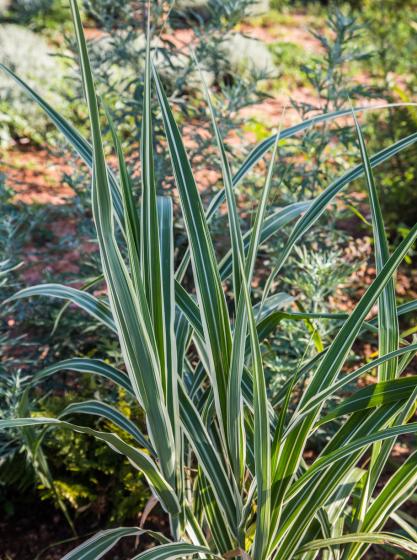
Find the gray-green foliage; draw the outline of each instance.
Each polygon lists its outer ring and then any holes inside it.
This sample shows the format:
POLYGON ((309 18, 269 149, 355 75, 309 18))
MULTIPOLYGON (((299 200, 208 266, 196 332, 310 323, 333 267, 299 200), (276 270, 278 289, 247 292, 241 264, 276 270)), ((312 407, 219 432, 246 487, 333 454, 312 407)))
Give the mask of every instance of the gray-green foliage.
MULTIPOLYGON (((314 93, 313 101, 299 101, 295 98, 291 100, 291 106, 296 109, 301 121, 310 118, 319 112, 329 112, 348 107, 357 100, 371 99, 376 95, 371 86, 359 83, 354 76, 355 66, 359 62, 370 58, 369 49, 358 49, 358 41, 362 39, 365 33, 365 28, 355 16, 336 9, 331 9, 325 27, 320 33, 316 31, 310 31, 320 44, 321 50, 301 66, 300 70, 305 76, 314 93)), ((332 148, 335 141, 334 130, 325 123, 322 127, 309 129, 301 140, 296 140, 283 150, 283 165, 288 169, 280 174, 283 178, 278 196, 286 195, 288 200, 316 194, 322 182, 328 182, 333 172, 337 150, 344 149, 350 156, 355 136, 350 126, 338 125, 337 146, 332 153, 332 148), (300 149, 305 156, 293 161, 294 153, 300 149)))
MULTIPOLYGON (((372 169, 417 141, 415 133, 369 158, 359 125, 357 129, 361 158, 356 166, 340 176, 291 216, 298 219, 280 252, 283 265, 294 246, 313 225, 342 188, 355 178, 364 177, 370 198, 378 273, 351 314, 334 316, 341 324, 328 346, 293 372, 282 398, 273 406, 267 400, 261 342, 282 319, 318 319, 315 314, 276 311, 273 298, 266 297, 262 309, 253 305, 251 287, 259 245, 272 233, 280 231, 292 207, 269 214, 267 208, 275 161, 272 157, 253 226, 245 236, 241 229, 234 188, 272 145, 276 157, 280 143, 314 123, 306 121, 259 145, 233 178, 208 92, 204 87, 221 162, 224 189, 212 200, 209 210, 204 210, 183 143, 156 67, 152 68, 149 47, 146 54, 142 143, 142 199, 138 213, 116 128, 109 121, 119 162, 119 178, 109 172, 103 151, 99 107, 76 0, 71 2, 91 125, 92 146, 56 112, 19 81, 26 92, 39 103, 93 171, 92 204, 109 304, 64 286, 45 285, 15 294, 15 299, 36 294, 70 298, 117 333, 127 371, 90 359, 77 360, 76 369, 122 381, 147 416, 147 433, 136 433, 137 443, 129 443, 117 433, 92 429, 82 423, 79 412, 110 415, 105 402, 79 403, 62 412, 58 418, 19 418, 0 421, 2 428, 61 428, 92 436, 128 458, 133 467, 141 471, 170 520, 170 541, 160 534, 149 532, 159 545, 134 557, 140 560, 185 558, 198 554, 207 558, 234 557, 283 560, 337 556, 349 560, 362 558, 370 544, 389 544, 415 555, 417 546, 412 528, 402 520, 400 529, 386 530, 386 523, 402 506, 417 483, 417 461, 415 452, 389 477, 382 492, 373 492, 384 470, 393 444, 399 436, 417 432, 417 423, 409 422, 417 398, 417 378, 401 376, 404 362, 414 356, 417 346, 398 339, 397 316, 417 308, 415 300, 404 307, 396 305, 392 278, 417 237, 417 223, 393 253, 389 254, 372 169), (191 261, 194 296, 181 285, 183 267, 174 267, 173 208, 170 196, 156 197, 152 135, 151 86, 156 89, 188 240, 185 262, 191 261), (355 341, 367 329, 377 334, 381 358, 346 376, 341 373, 355 341), (208 223, 222 201, 226 200, 231 250, 219 265, 208 223), (378 365, 378 382, 355 393, 328 416, 323 408, 334 392, 378 365), (343 415, 342 427, 308 464, 303 456, 318 427, 343 415), (232 274, 234 302, 229 301, 221 283, 232 274), (365 321, 374 305, 378 303, 378 321, 371 324, 365 321), (371 448, 373 452, 370 464, 361 460, 371 448), (309 382, 305 388, 298 384, 307 374, 309 382), (295 398, 296 410, 288 414, 295 398)), ((88 557, 98 559, 124 536, 142 534, 143 529, 122 527, 101 532, 65 556, 66 560, 88 557)), ((350 110, 315 117, 316 122, 349 116, 350 110)), ((122 415, 112 413, 113 421, 123 430, 133 428, 122 415)), ((42 375, 52 374, 59 368, 76 368, 67 362, 42 375)))
MULTIPOLYGON (((416 2, 412 0, 403 1, 395 0, 387 0, 383 10, 376 9, 377 3, 373 0, 366 0, 358 11, 366 26, 364 38, 373 48, 373 55, 370 59, 366 69, 377 91, 387 99, 400 99, 404 101, 414 100, 417 89, 413 60, 417 54, 417 33, 416 2)), ((381 177, 382 205, 389 229, 400 238, 404 232, 414 221, 413 209, 417 201, 414 187, 417 174, 414 158, 404 155, 395 160, 389 170, 381 177), (407 170, 405 175, 401 170, 407 170)), ((372 149, 379 149, 387 139, 394 141, 415 127, 417 121, 415 108, 409 108, 391 114, 383 121, 375 115, 370 142, 372 149)))
POLYGON ((53 0, 12 0, 9 7, 13 12, 18 14, 19 19, 29 22, 32 17, 40 12, 49 10, 52 6, 53 0))
POLYGON ((209 16, 216 10, 226 7, 227 13, 231 14, 234 11, 239 11, 242 7, 242 6, 248 9, 248 13, 251 15, 267 12, 269 7, 269 0, 226 0, 224 3, 219 0, 178 0, 175 4, 174 9, 184 16, 188 14, 202 17, 209 16))
MULTIPOLYGON (((168 94, 173 100, 184 121, 199 124, 188 128, 189 143, 188 150, 192 162, 198 168, 203 153, 206 167, 214 167, 210 140, 207 134, 207 119, 198 93, 199 85, 199 76, 194 64, 190 46, 200 61, 206 80, 219 91, 219 102, 217 107, 222 116, 222 130, 225 135, 232 131, 239 131, 243 121, 239 111, 244 108, 263 99, 259 86, 262 79, 274 72, 270 55, 260 42, 243 37, 233 29, 247 14, 254 0, 228 0, 224 2, 209 2, 207 19, 195 18, 187 11, 176 10, 176 3, 168 18, 168 10, 171 4, 165 0, 159 0, 152 4, 155 59, 168 94)), ((137 170, 139 158, 139 131, 141 124, 143 89, 143 77, 146 30, 143 23, 146 19, 147 1, 125 2, 108 4, 89 0, 86 5, 103 33, 89 43, 92 64, 97 78, 98 91, 105 98, 121 136, 129 166, 137 170)), ((67 75, 70 94, 69 103, 75 110, 75 116, 82 119, 76 101, 82 98, 83 94, 77 67, 72 63, 67 75)), ((165 153, 162 123, 156 115, 154 140, 157 151, 165 153)), ((160 157, 156 162, 156 174, 162 181, 167 179, 169 164, 166 158, 160 157)), ((73 38, 68 37, 68 45, 74 53, 74 61, 78 61, 73 38)))
POLYGON ((68 20, 68 7, 64 0, 3 0, 0 3, 0 21, 6 23, 15 23, 38 31, 43 30, 46 26, 48 33, 59 28, 62 32, 62 27, 68 20))
MULTIPOLYGON (((359 97, 372 97, 372 90, 358 84, 349 77, 352 73, 352 66, 364 58, 363 51, 358 51, 357 42, 364 30, 357 19, 336 9, 330 12, 326 28, 320 33, 313 33, 321 45, 322 51, 303 64, 299 70, 304 74, 314 92, 316 101, 306 102, 291 99, 291 108, 296 110, 301 121, 321 112, 329 112, 349 106, 349 101, 359 97)), ((281 286, 295 297, 299 305, 308 307, 311 311, 324 313, 333 311, 329 296, 333 295, 337 286, 346 282, 355 269, 354 265, 346 260, 344 253, 350 239, 349 234, 338 228, 337 223, 343 216, 341 209, 335 203, 331 211, 325 214, 315 228, 304 236, 299 247, 288 260, 280 279, 281 286)), ((334 175, 340 151, 344 150, 343 166, 348 167, 356 156, 355 134, 351 126, 337 125, 337 137, 333 126, 326 124, 308 129, 302 137, 289 140, 281 149, 277 177, 274 185, 272 198, 277 206, 298 200, 317 196, 323 185, 329 183, 334 175)), ((285 323, 285 327, 278 330, 271 343, 266 359, 270 373, 270 386, 275 397, 283 382, 304 356, 306 347, 311 336, 311 325, 307 328, 305 322, 285 323)), ((285 244, 285 239, 275 239, 274 244, 264 247, 273 264, 280 256, 277 248, 285 244)), ((328 342, 333 323, 325 320, 318 324, 314 323, 323 342, 328 342)), ((313 342, 308 346, 310 354, 314 352, 316 346, 313 342)))

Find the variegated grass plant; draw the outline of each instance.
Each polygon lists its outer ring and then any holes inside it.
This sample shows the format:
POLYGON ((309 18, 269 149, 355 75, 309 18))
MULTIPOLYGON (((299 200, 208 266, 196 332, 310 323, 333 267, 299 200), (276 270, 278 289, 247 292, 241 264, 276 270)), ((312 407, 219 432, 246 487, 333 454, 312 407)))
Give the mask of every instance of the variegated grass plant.
MULTIPOLYGON (((417 377, 402 375, 417 350, 417 345, 400 338, 398 316, 417 308, 415 300, 400 306, 396 304, 394 274, 417 237, 417 224, 390 254, 372 169, 417 142, 416 132, 369 158, 355 115, 360 109, 324 114, 282 131, 258 145, 233 177, 208 93, 203 83, 219 153, 224 186, 204 210, 179 130, 156 69, 152 64, 148 37, 141 150, 142 162, 142 199, 138 211, 118 136, 107 111, 119 165, 118 179, 107 167, 103 149, 98 102, 76 0, 71 1, 92 131, 92 147, 75 129, 12 72, 3 68, 47 114, 92 171, 92 207, 109 303, 68 286, 53 284, 31 287, 16 294, 14 298, 43 295, 70 300, 118 335, 126 372, 96 359, 76 358, 57 363, 35 375, 34 384, 64 369, 102 376, 129 392, 146 416, 146 435, 116 408, 95 400, 68 405, 59 418, 20 418, 1 421, 1 428, 45 426, 74 430, 95 437, 129 459, 133 466, 143 473, 153 493, 169 517, 171 536, 150 532, 158 546, 136 555, 135 559, 226 558, 289 560, 293 558, 355 560, 363 557, 371 544, 387 544, 417 554, 417 528, 400 509, 417 485, 417 452, 413 452, 390 477, 385 469, 397 437, 417 432, 417 422, 411 422, 417 398, 417 377), (365 177, 372 214, 377 275, 350 315, 330 315, 340 327, 331 344, 292 373, 275 403, 268 402, 264 375, 261 344, 282 319, 321 319, 317 315, 279 311, 282 295, 268 295, 295 243, 312 227, 343 187, 358 177, 365 177), (358 136, 362 162, 328 185, 318 197, 268 214, 268 199, 279 143, 316 123, 353 116, 358 136), (173 209, 170 197, 157 197, 154 176, 151 88, 156 90, 190 247, 174 271, 173 209), (242 233, 234 189, 271 147, 273 152, 253 227, 242 233), (276 267, 269 276, 261 304, 252 304, 251 288, 259 245, 296 219, 276 267), (368 330, 378 338, 380 357, 349 373, 342 372, 353 344, 368 330), (227 204, 231 250, 218 262, 209 229, 210 219, 225 199, 227 204), (339 418, 341 428, 315 458, 308 463, 303 455, 316 428, 339 418), (357 391, 330 412, 325 412, 326 400, 372 369, 377 371, 377 382, 357 391), (95 414, 114 423, 135 441, 68 421, 82 414, 95 414), (191 262, 195 297, 181 283, 191 262), (231 276, 233 298, 227 302, 223 283, 231 276), (299 381, 309 380, 293 410, 299 381), (379 315, 368 322, 367 316, 376 303, 379 315), (386 484, 379 488, 382 475, 386 484)), ((122 527, 104 530, 65 556, 65 559, 98 559, 123 537, 144 533, 144 528, 122 527)))

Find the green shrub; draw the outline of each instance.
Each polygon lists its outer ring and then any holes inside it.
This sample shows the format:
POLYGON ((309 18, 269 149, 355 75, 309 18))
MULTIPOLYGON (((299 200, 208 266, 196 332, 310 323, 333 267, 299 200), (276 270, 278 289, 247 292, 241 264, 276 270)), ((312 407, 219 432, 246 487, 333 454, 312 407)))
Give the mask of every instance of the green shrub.
MULTIPOLYGON (((225 2, 211 1, 208 21, 186 17, 180 23, 187 35, 176 39, 178 25, 175 9, 167 19, 165 0, 159 0, 152 5, 153 20, 155 31, 155 55, 161 77, 169 95, 175 100, 175 109, 181 123, 199 123, 188 128, 190 159, 196 167, 201 166, 201 153, 207 167, 213 167, 211 144, 207 139, 207 124, 203 105, 198 94, 199 80, 190 50, 190 45, 199 60, 204 61, 204 72, 207 80, 219 93, 218 107, 222 117, 223 134, 239 131, 244 119, 240 115, 241 110, 265 98, 260 89, 260 83, 267 73, 273 73, 273 66, 269 52, 259 41, 248 39, 235 31, 235 26, 241 22, 254 0, 229 0, 225 2), (232 54, 233 64, 229 63, 232 54)), ((108 3, 89 1, 87 6, 101 32, 98 37, 88 42, 91 61, 97 80, 98 92, 105 98, 120 134, 129 165, 135 171, 139 165, 139 142, 142 112, 144 55, 146 42, 143 21, 146 16, 147 0, 138 2, 124 2, 108 3)), ((67 74, 64 90, 69 91, 68 104, 73 110, 73 118, 82 127, 88 125, 85 112, 80 109, 83 92, 78 65, 77 49, 73 40, 68 37, 67 46, 74 56, 67 74)), ((156 150, 162 153, 155 166, 159 181, 167 181, 169 160, 161 155, 166 153, 162 123, 156 114, 155 123, 155 138, 156 150)), ((103 130, 108 133, 108 125, 103 121, 103 130)))
MULTIPOLYGON (((373 0, 366 0, 360 7, 360 15, 365 25, 364 41, 373 46, 373 55, 365 66, 365 72, 369 73, 370 79, 381 96, 390 101, 414 101, 417 90, 414 60, 417 55, 416 2, 412 0, 407 1, 389 0, 384 3, 384 10, 377 9, 378 3, 373 0)), ((387 225, 393 239, 401 239, 401 229, 412 226, 415 218, 414 208, 417 203, 415 180, 417 173, 415 158, 408 154, 402 154, 396 158, 390 166, 385 168, 378 179, 383 193, 381 201, 387 225)), ((393 142, 414 131, 417 122, 415 107, 410 107, 391 112, 384 121, 374 114, 370 129, 370 148, 379 151, 387 142, 393 142)))
MULTIPOLYGON (((138 511, 142 511, 150 497, 144 477, 132 471, 130 464, 123 456, 115 453, 106 445, 81 434, 64 431, 54 431, 47 434, 43 443, 43 451, 47 459, 53 477, 54 489, 60 498, 78 518, 81 511, 84 520, 91 518, 102 523, 115 523, 134 522, 138 511)), ((95 388, 91 387, 91 378, 83 383, 78 383, 70 390, 66 389, 65 397, 57 395, 48 398, 37 410, 38 415, 52 415, 59 414, 63 407, 80 400, 81 395, 86 400, 93 394, 96 400, 100 394, 109 399, 112 387, 95 382, 95 388)), ((142 417, 132 417, 133 403, 125 391, 119 390, 111 399, 125 415, 140 426, 144 424, 142 417)), ((87 425, 95 429, 107 429, 115 431, 122 437, 126 437, 126 433, 110 421, 92 417, 87 425)), ((40 497, 54 499, 54 495, 48 487, 42 487, 41 480, 40 497)), ((54 384, 55 394, 60 387, 56 380, 54 384)), ((126 439, 132 444, 136 443, 134 437, 126 439)))
POLYGON ((13 0, 10 4, 10 9, 13 15, 20 21, 24 23, 28 23, 33 18, 39 14, 50 10, 53 4, 53 0, 13 0))
MULTIPOLYGON (((349 107, 349 98, 363 104, 363 97, 372 97, 372 89, 358 84, 354 78, 356 65, 364 59, 364 50, 359 51, 357 44, 365 31, 358 19, 333 8, 329 13, 326 27, 319 32, 311 32, 321 46, 321 50, 308 56, 300 51, 296 44, 288 43, 281 53, 281 43, 271 46, 282 63, 283 82, 288 75, 295 77, 295 81, 312 92, 311 99, 291 99, 291 107, 301 122, 323 112, 327 113, 349 107)), ((350 193, 344 193, 343 205, 333 204, 332 209, 320 218, 313 231, 306 233, 300 242, 300 246, 288 260, 282 270, 279 281, 280 290, 290 293, 294 298, 296 304, 321 313, 333 313, 335 309, 332 299, 337 286, 347 283, 355 269, 354 264, 346 260, 346 250, 352 240, 349 233, 339 227, 339 223, 347 217, 352 218, 351 208, 356 209, 357 203, 350 200, 350 193)), ((275 208, 304 199, 316 198, 324 185, 329 183, 342 166, 347 169, 355 163, 357 154, 355 133, 351 126, 334 126, 324 123, 305 131, 302 137, 292 138, 280 147, 280 156, 275 179, 272 184, 271 199, 275 208)), ((269 348, 265 358, 265 366, 268 376, 268 384, 273 400, 279 394, 285 381, 303 357, 313 356, 317 349, 315 344, 311 344, 305 356, 306 346, 311 336, 308 324, 285 322, 271 338, 269 348)), ((274 268, 285 245, 285 237, 281 235, 266 244, 263 249, 274 268)), ((323 345, 328 345, 332 341, 334 322, 323 320, 318 324, 314 322, 323 345)))
POLYGON ((62 32, 68 22, 68 6, 64 0, 3 0, 4 5, 0 5, 0 21, 10 23, 16 23, 36 31, 44 30, 48 33, 60 30, 62 32))
MULTIPOLYGON (((401 375, 417 349, 399 336, 398 315, 416 308, 416 301, 397 307, 393 276, 417 237, 417 224, 390 255, 371 169, 417 141, 415 133, 369 159, 360 128, 356 125, 362 162, 337 178, 312 200, 299 202, 268 215, 267 206, 277 148, 286 138, 312 125, 312 120, 283 131, 259 145, 233 178, 211 104, 206 90, 225 185, 204 211, 186 152, 156 68, 151 70, 149 39, 147 44, 141 150, 142 168, 142 199, 138 213, 117 133, 109 120, 119 164, 120 178, 109 173, 104 156, 97 98, 76 1, 71 1, 92 128, 92 145, 21 82, 26 92, 38 101, 93 171, 92 204, 109 304, 64 285, 43 285, 22 290, 14 298, 40 295, 71 299, 118 335, 126 371, 97 360, 78 359, 56 364, 38 375, 37 382, 64 368, 105 376, 134 396, 147 421, 145 434, 121 412, 98 400, 72 403, 56 418, 19 418, 0 421, 1 428, 58 427, 95 437, 127 458, 142 473, 170 520, 170 540, 160 533, 150 533, 160 545, 133 557, 138 559, 202 557, 271 559, 316 558, 330 551, 349 560, 362 558, 371 544, 391 545, 415 554, 417 550, 413 529, 400 511, 417 481, 417 455, 415 451, 386 479, 382 491, 376 490, 398 436, 417 432, 417 423, 409 421, 416 407, 417 377, 401 375), (298 218, 281 251, 275 270, 276 277, 297 242, 312 226, 341 189, 353 179, 365 176, 369 194, 374 235, 377 275, 350 315, 336 314, 329 318, 342 323, 328 346, 294 370, 281 397, 272 407, 267 398, 261 346, 264 338, 283 319, 300 320, 321 318, 309 312, 275 311, 284 296, 263 291, 261 306, 252 301, 251 287, 259 246, 272 233, 280 232, 283 224, 298 218), (174 275, 173 208, 171 197, 156 197, 151 108, 151 72, 165 128, 189 246, 174 275), (274 150, 253 227, 243 235, 233 189, 272 145, 274 150), (354 343, 367 329, 377 334, 381 357, 347 374, 341 373, 354 343), (225 200, 227 204, 231 248, 219 265, 209 231, 209 219, 225 200), (333 394, 375 367, 378 381, 344 399, 340 405, 326 414, 325 405, 333 394), (313 459, 304 455, 318 427, 341 417, 342 426, 313 459), (128 435, 94 429, 75 419, 84 414, 97 414, 113 422, 128 435), (194 296, 181 285, 191 260, 194 296), (233 298, 226 298, 222 283, 231 276, 233 298), (378 321, 365 321, 374 305, 378 304, 378 321), (387 524, 389 520, 399 525, 400 531, 387 524)), ((66 559, 102 557, 120 538, 145 532, 139 527, 120 527, 102 531, 69 554, 66 559)), ((315 122, 349 116, 350 109, 315 117, 315 122)))

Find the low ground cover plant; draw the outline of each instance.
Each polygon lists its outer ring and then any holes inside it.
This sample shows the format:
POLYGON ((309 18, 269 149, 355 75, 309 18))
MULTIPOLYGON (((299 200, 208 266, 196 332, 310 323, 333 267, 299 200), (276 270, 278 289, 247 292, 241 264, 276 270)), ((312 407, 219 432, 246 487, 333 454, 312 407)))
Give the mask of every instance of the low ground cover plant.
POLYGON ((148 533, 158 546, 131 556, 138 559, 213 558, 272 559, 313 558, 362 559, 371 545, 388 545, 416 555, 415 528, 401 508, 417 485, 417 455, 415 451, 390 475, 386 468, 397 438, 417 433, 417 422, 412 422, 417 398, 417 377, 405 375, 417 346, 401 336, 398 317, 417 309, 416 301, 397 306, 394 275, 417 238, 417 223, 390 254, 372 169, 416 143, 415 132, 369 158, 356 116, 362 109, 348 109, 320 115, 277 133, 257 146, 233 176, 207 86, 202 82, 217 145, 224 186, 205 209, 170 105, 152 58, 150 34, 147 38, 141 146, 142 197, 138 209, 117 131, 104 101, 97 98, 77 2, 70 0, 91 124, 92 146, 71 125, 10 70, 4 69, 46 113, 92 171, 92 208, 108 302, 66 285, 50 284, 25 288, 11 299, 41 295, 70 300, 117 335, 124 360, 124 369, 93 358, 73 358, 50 366, 33 377, 33 387, 64 369, 104 377, 130 394, 146 418, 146 429, 142 430, 111 403, 94 399, 70 404, 57 416, 0 419, 0 428, 29 428, 41 444, 46 428, 61 428, 94 437, 128 459, 143 475, 169 520, 169 535, 139 527, 115 527, 99 533, 63 557, 67 559, 100 558, 123 537, 148 533), (371 206, 377 275, 350 315, 281 311, 287 294, 271 294, 285 262, 303 235, 310 230, 337 194, 352 180, 363 177, 371 206), (324 188, 318 196, 268 212, 268 197, 281 142, 317 123, 341 118, 353 118, 362 161, 324 188), (297 366, 272 404, 268 401, 261 344, 282 320, 311 320, 332 319, 339 327, 330 344, 297 366), (151 87, 156 90, 189 247, 175 267, 172 197, 156 195, 154 167, 151 87), (253 226, 243 233, 234 189, 269 150, 273 149, 253 226), (252 286, 260 245, 292 222, 296 222, 282 249, 258 302, 252 298, 252 286), (343 369, 355 341, 366 332, 374 333, 379 345, 379 357, 347 374, 343 369), (210 234, 210 219, 226 201, 230 249, 219 263, 210 234), (118 178, 108 168, 103 148, 99 111, 106 113, 119 165, 118 178), (326 407, 327 400, 369 371, 376 371, 377 382, 358 390, 329 411, 326 407), (338 419, 342 425, 317 455, 307 458, 311 439, 319 428, 338 419), (99 431, 82 423, 85 414, 103 417, 116 425, 115 431, 99 431), (193 285, 186 290, 182 282, 190 266, 193 285), (232 288, 225 296, 224 282, 230 281, 232 288), (375 318, 367 317, 376 305, 378 310, 375 318))

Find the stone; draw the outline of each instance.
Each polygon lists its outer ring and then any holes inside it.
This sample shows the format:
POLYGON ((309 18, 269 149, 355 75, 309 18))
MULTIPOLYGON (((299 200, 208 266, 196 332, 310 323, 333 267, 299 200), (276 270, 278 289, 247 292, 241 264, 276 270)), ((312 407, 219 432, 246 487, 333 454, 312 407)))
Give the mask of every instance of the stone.
POLYGON ((276 72, 276 68, 274 64, 272 55, 265 44, 255 39, 247 37, 239 33, 233 33, 229 38, 225 40, 223 48, 231 68, 234 72, 238 72, 244 74, 248 71, 251 72, 256 71, 260 73, 263 72, 273 77, 276 72))
MULTIPOLYGON (((51 104, 59 106, 62 98, 54 90, 54 86, 58 84, 64 74, 63 69, 57 57, 50 56, 54 51, 43 38, 30 30, 16 24, 0 24, 0 62, 10 69, 32 87, 51 104)), ((1 71, 0 76, 0 101, 8 104, 8 117, 10 121, 22 123, 22 128, 28 129, 28 135, 36 131, 42 131, 50 121, 41 109, 19 87, 16 82, 1 71)), ((8 119, 0 123, 0 143, 4 145, 10 141, 8 119)))
POLYGON ((270 0, 258 0, 254 3, 255 4, 248 9, 250 15, 261 15, 269 11, 270 7, 270 0))
POLYGON ((10 9, 11 5, 11 0, 0 0, 0 15, 4 14, 4 13, 10 9))

